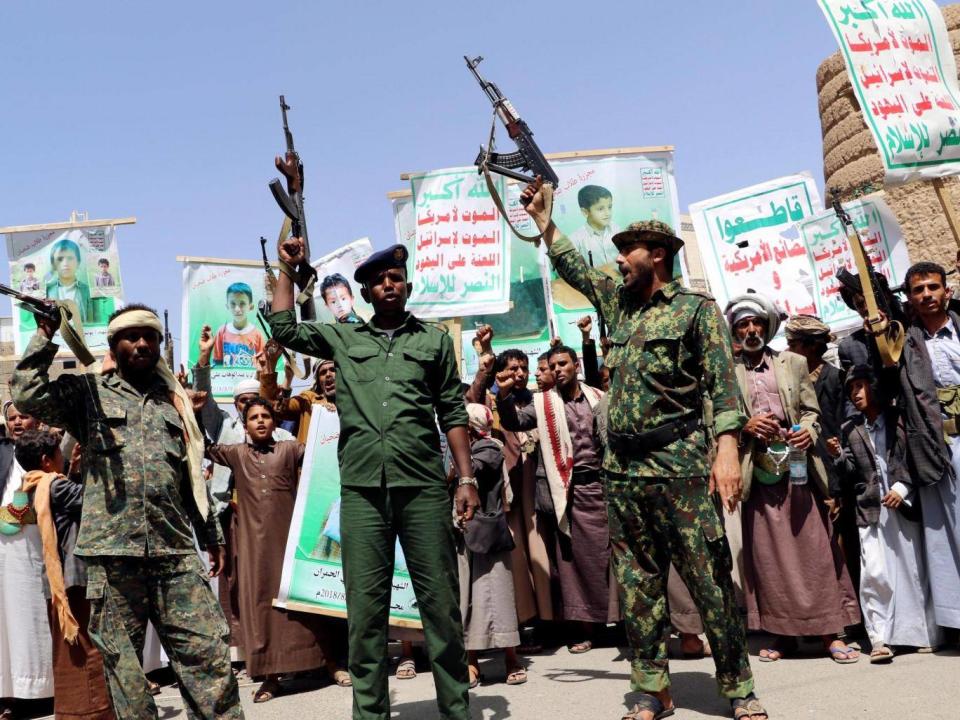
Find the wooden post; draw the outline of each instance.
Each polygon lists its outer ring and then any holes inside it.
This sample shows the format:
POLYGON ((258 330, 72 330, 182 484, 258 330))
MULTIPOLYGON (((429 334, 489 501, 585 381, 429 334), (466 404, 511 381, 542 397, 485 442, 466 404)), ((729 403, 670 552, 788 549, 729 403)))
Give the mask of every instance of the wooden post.
POLYGON ((936 191, 938 199, 943 209, 946 219, 958 248, 960 248, 960 220, 954 207, 948 190, 945 185, 943 178, 938 177, 933 179, 933 185, 936 191))

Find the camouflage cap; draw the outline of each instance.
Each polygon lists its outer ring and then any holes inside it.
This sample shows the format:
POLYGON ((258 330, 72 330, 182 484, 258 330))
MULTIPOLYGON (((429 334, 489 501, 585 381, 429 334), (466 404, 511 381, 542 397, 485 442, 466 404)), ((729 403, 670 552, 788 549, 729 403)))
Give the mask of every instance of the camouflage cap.
POLYGON ((683 240, 679 238, 668 224, 658 220, 645 220, 632 223, 624 230, 613 236, 612 241, 619 251, 638 242, 665 245, 674 253, 678 252, 684 245, 683 240))

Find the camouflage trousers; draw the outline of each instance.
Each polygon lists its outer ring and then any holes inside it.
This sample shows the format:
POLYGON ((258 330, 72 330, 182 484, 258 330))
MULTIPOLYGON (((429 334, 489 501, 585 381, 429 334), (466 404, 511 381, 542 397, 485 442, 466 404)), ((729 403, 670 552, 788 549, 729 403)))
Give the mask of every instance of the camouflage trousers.
POLYGON ((243 717, 237 681, 232 673, 228 642, 229 630, 222 611, 211 589, 199 558, 193 554, 150 558, 97 556, 86 558, 88 575, 87 596, 91 604, 89 636, 101 654, 117 720, 158 718, 155 701, 147 691, 147 683, 141 664, 147 621, 152 621, 178 679, 187 717, 206 720, 243 717))
POLYGON ((728 698, 744 697, 754 689, 748 656, 744 621, 736 606, 731 575, 732 559, 717 506, 708 493, 706 478, 645 479, 608 473, 605 477, 614 568, 619 585, 628 638, 633 652, 631 683, 633 690, 647 692, 663 690, 670 686, 667 647, 670 631, 666 586, 671 560, 684 581, 700 613, 713 654, 720 694, 728 698))

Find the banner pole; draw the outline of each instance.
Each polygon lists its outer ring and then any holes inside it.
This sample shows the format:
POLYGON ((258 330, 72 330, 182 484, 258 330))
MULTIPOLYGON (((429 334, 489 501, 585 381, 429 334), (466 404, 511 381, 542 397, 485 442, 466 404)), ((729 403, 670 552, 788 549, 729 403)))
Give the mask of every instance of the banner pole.
POLYGON ((932 180, 939 201, 944 212, 946 219, 958 248, 960 248, 960 219, 957 214, 956 209, 953 207, 952 200, 942 177, 937 177, 932 180))

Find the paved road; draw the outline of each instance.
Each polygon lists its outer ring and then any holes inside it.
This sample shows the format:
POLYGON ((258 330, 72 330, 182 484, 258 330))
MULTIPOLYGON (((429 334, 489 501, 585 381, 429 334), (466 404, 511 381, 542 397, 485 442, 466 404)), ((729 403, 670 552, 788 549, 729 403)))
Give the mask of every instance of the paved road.
MULTIPOLYGON (((854 665, 839 665, 816 654, 816 646, 810 644, 805 656, 762 664, 752 657, 758 690, 773 718, 791 720, 834 718, 876 720, 905 717, 923 720, 958 720, 960 716, 960 651, 943 651, 933 655, 903 655, 887 666, 872 666, 864 659, 854 665)), ((482 671, 490 681, 471 693, 474 720, 538 719, 618 720, 631 698, 629 691, 629 665, 617 648, 599 648, 583 655, 570 655, 564 648, 529 658, 529 683, 508 688, 501 682, 504 675, 502 659, 495 657, 482 661, 482 671)), ((241 690, 248 719, 350 720, 351 700, 350 690, 329 686, 279 697, 268 703, 255 705, 250 701, 254 685, 247 682, 241 690)), ((729 717, 728 704, 716 695, 711 660, 674 660, 671 665, 677 709, 676 720, 729 717)), ((433 682, 429 673, 421 673, 414 681, 391 681, 392 720, 440 720, 433 697, 433 682)), ((186 717, 175 688, 165 687, 159 703, 163 720, 186 717)), ((755 650, 759 639, 751 638, 755 650)))

